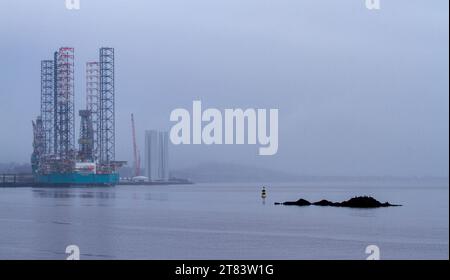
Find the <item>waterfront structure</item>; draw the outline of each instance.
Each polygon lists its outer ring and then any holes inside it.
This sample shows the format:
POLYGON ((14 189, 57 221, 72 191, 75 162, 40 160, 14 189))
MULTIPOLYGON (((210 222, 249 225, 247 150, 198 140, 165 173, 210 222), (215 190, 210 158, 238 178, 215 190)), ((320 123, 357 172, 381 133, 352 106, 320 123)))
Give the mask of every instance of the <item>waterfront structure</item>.
POLYGON ((145 133, 145 175, 148 177, 149 181, 169 181, 169 163, 168 138, 169 140, 168 132, 163 131, 151 130, 147 130, 145 133))
POLYGON ((164 131, 159 133, 159 154, 160 152, 159 161, 159 168, 158 170, 160 179, 164 181, 168 181, 169 179, 169 152, 168 148, 169 142, 169 136, 168 132, 164 131))
POLYGON ((33 124, 34 139, 33 144, 32 165, 36 183, 72 185, 83 184, 97 184, 113 185, 119 182, 118 168, 125 163, 115 160, 115 116, 114 49, 107 47, 99 48, 99 61, 87 62, 86 67, 86 109, 78 111, 81 118, 80 137, 78 141, 79 149, 77 150, 75 143, 75 109, 74 48, 68 47, 62 47, 57 51, 53 53, 53 60, 42 60, 41 65, 41 98, 40 115, 33 124))

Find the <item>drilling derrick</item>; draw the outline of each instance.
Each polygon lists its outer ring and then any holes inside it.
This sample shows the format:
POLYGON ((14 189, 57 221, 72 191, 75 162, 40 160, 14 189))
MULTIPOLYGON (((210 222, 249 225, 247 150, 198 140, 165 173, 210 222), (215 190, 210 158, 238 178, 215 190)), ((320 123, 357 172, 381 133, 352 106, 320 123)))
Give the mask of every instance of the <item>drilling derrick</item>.
POLYGON ((114 114, 114 48, 101 48, 99 62, 87 62, 86 67, 86 109, 79 111, 80 121, 80 131, 77 150, 75 146, 74 71, 74 48, 63 47, 54 53, 53 60, 41 60, 41 93, 40 116, 33 123, 33 153, 31 159, 35 181, 40 184, 47 185, 116 185, 119 181, 118 168, 126 163, 121 161, 115 161, 114 114))
POLYGON ((57 79, 56 88, 56 124, 57 146, 57 152, 60 159, 73 159, 75 150, 74 143, 75 126, 74 125, 74 49, 65 47, 64 48, 60 48, 57 54, 57 63, 56 75, 57 79))
POLYGON ((40 116, 35 119, 37 120, 32 122, 33 128, 33 152, 31 157, 31 161, 33 173, 35 173, 38 171, 43 154, 44 156, 45 148, 45 132, 43 126, 42 118, 40 116))
POLYGON ((42 60, 41 63, 41 108, 42 128, 44 135, 44 154, 48 155, 53 153, 54 141, 54 62, 51 60, 42 60))
POLYGON ((99 64, 98 62, 86 62, 86 108, 91 114, 91 118, 93 130, 93 160, 96 161, 99 157, 99 148, 100 144, 99 141, 100 119, 100 90, 99 86, 100 81, 99 64))
POLYGON ((106 48, 104 47, 100 49, 100 128, 100 163, 106 166, 110 165, 115 159, 115 96, 114 73, 114 48, 106 48))
POLYGON ((93 136, 94 132, 93 127, 91 116, 91 111, 87 110, 79 110, 79 114, 81 118, 80 132, 79 145, 79 160, 82 162, 93 162, 93 154, 94 140, 93 136))

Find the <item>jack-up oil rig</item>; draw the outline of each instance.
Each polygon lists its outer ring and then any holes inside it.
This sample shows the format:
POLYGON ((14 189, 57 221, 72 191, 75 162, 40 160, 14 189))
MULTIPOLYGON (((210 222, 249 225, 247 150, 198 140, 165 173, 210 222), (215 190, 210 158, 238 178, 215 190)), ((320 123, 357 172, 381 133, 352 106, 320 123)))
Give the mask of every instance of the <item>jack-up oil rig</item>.
POLYGON ((74 65, 74 48, 62 47, 54 53, 53 60, 41 60, 41 93, 40 114, 33 123, 33 153, 31 159, 32 168, 36 184, 47 185, 116 185, 119 181, 118 169, 126 162, 122 161, 115 161, 115 98, 114 75, 114 49, 106 47, 99 48, 99 61, 86 62, 86 108, 79 111, 80 123, 78 146, 78 151, 75 146, 74 65))

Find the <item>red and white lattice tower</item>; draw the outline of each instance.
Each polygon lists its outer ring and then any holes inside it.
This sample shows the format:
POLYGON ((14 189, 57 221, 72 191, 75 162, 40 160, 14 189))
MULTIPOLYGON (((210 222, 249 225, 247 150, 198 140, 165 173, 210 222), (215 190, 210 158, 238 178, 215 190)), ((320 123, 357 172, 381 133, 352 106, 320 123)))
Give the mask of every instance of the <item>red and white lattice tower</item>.
POLYGON ((95 161, 99 158, 99 150, 100 142, 99 144, 100 122, 100 71, 99 62, 87 62, 86 65, 86 109, 90 111, 91 115, 93 130, 93 136, 94 140, 93 149, 93 155, 95 161))

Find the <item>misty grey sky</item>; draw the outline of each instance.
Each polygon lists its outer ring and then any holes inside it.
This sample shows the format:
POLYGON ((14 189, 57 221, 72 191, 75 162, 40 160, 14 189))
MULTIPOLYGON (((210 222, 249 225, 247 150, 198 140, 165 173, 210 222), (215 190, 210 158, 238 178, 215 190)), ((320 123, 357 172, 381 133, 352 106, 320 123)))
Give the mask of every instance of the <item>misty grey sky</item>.
POLYGON ((99 46, 110 46, 116 49, 116 91, 117 159, 132 160, 130 113, 135 113, 140 148, 143 152, 144 129, 170 129, 169 113, 177 107, 191 108, 193 100, 201 99, 204 107, 229 108, 279 108, 280 129, 278 155, 265 157, 257 155, 257 145, 170 146, 171 168, 179 168, 206 161, 226 161, 267 167, 299 174, 324 175, 365 175, 448 176, 449 162, 449 79, 448 0, 381 0, 381 11, 368 11, 362 0, 81 0, 81 11, 65 10, 64 0, 0 0, 0 117, 2 128, 0 135, 0 162, 29 162, 32 137, 31 121, 39 114, 40 80, 40 59, 51 59, 52 52, 61 46, 75 46, 77 110, 84 106, 84 65, 87 60, 97 59, 99 46))

